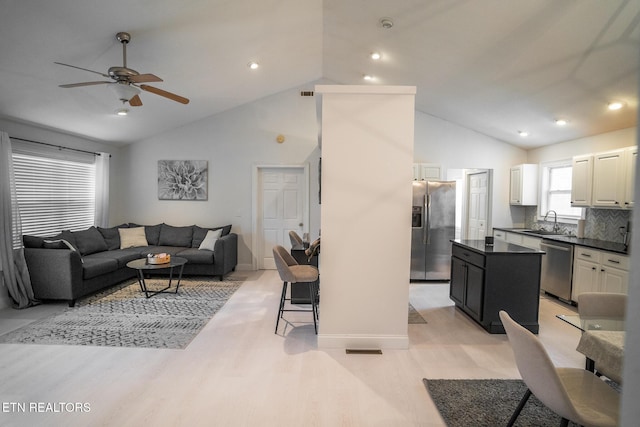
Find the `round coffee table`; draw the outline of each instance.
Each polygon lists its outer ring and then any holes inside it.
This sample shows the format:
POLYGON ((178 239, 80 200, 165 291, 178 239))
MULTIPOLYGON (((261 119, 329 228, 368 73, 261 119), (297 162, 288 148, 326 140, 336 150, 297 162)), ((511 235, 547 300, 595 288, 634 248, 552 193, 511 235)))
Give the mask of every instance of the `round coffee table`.
POLYGON ((184 267, 187 262, 187 259, 179 257, 171 257, 170 262, 159 264, 149 264, 146 258, 139 259, 128 262, 125 266, 136 270, 137 274, 137 278, 142 292, 145 293, 146 298, 149 298, 160 293, 173 293, 177 295, 184 267), (149 273, 154 270, 161 270, 163 269, 169 269, 169 280, 167 286, 159 290, 148 290, 145 280, 145 272, 149 273), (174 270, 175 267, 180 267, 175 291, 166 291, 171 288, 174 270))

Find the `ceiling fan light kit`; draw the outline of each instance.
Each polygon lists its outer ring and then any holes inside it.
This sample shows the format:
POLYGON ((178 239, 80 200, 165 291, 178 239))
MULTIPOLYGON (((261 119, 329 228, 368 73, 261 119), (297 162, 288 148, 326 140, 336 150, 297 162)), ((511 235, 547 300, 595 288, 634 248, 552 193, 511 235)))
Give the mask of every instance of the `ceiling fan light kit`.
POLYGON ((108 84, 114 91, 123 103, 129 103, 130 106, 137 107, 143 105, 139 95, 141 89, 180 103, 185 104, 189 104, 189 99, 155 87, 143 84, 141 83, 158 82, 162 82, 162 79, 151 73, 141 74, 137 71, 127 67, 127 60, 126 47, 131 39, 130 33, 120 32, 116 34, 116 39, 122 44, 123 58, 123 65, 110 67, 107 72, 107 74, 72 65, 56 62, 56 64, 86 71, 111 79, 111 81, 96 81, 59 85, 63 88, 71 88, 103 84, 108 84))

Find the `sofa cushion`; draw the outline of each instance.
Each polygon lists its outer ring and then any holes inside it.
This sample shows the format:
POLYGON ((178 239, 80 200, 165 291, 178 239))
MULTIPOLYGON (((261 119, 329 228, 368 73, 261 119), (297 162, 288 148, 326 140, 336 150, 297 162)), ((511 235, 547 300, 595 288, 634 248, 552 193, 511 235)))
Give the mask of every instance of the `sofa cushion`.
POLYGON ((83 279, 89 279, 105 274, 112 272, 118 269, 118 262, 114 259, 108 259, 97 257, 93 254, 83 258, 83 279))
POLYGON ((178 227, 162 224, 159 238, 158 245, 163 246, 167 246, 190 247, 192 243, 193 227, 191 226, 178 227))
POLYGON ((122 228, 118 230, 120 237, 120 248, 123 249, 134 247, 149 246, 146 238, 145 227, 133 227, 131 228, 122 228))
POLYGON ((158 245, 159 237, 162 224, 150 225, 141 225, 133 223, 129 223, 129 227, 144 227, 147 241, 149 245, 158 245))
POLYGON ((199 248, 206 236, 208 231, 213 230, 213 231, 218 230, 222 230, 221 237, 229 234, 232 226, 228 225, 220 227, 208 228, 204 228, 193 225, 193 237, 191 247, 194 248, 199 248))
POLYGON ((108 250, 114 250, 120 248, 120 237, 118 229, 121 228, 128 228, 128 224, 121 224, 121 225, 109 228, 96 227, 102 235, 107 245, 108 250))
POLYGON ((98 252, 106 251, 108 248, 103 236, 96 228, 92 226, 89 229, 81 231, 73 232, 74 238, 75 236, 76 246, 82 256, 98 252))
POLYGON ((189 249, 184 249, 178 252, 175 256, 180 257, 187 259, 188 263, 195 264, 209 264, 209 265, 214 263, 214 253, 211 251, 207 251, 199 250, 195 248, 187 248, 189 249))
POLYGON ((22 238, 24 247, 29 248, 42 248, 44 245, 44 238, 36 236, 25 235, 24 234, 22 238))
POLYGON ((183 247, 173 246, 151 246, 144 248, 140 250, 141 257, 145 257, 149 254, 153 254, 166 253, 172 256, 177 256, 177 252, 178 253, 186 248, 183 247))
POLYGON ((119 268, 125 267, 128 262, 137 259, 141 258, 141 256, 139 248, 129 248, 127 249, 118 249, 96 253, 91 255, 91 258, 107 259, 111 259, 116 260, 119 268))

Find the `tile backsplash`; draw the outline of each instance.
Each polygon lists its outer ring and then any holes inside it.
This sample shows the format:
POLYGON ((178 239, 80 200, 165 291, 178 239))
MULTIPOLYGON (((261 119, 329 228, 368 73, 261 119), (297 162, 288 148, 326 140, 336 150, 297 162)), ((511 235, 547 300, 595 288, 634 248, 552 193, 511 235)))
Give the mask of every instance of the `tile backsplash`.
MULTIPOLYGON (((632 210, 600 209, 587 208, 585 218, 585 237, 593 239, 622 243, 624 238, 620 231, 620 227, 626 227, 631 218, 632 210)), ((547 229, 553 228, 553 221, 549 222, 537 221, 537 207, 533 206, 525 208, 525 228, 537 228, 543 226, 547 229)), ((577 225, 571 224, 559 223, 561 230, 575 235, 577 230, 577 225)))

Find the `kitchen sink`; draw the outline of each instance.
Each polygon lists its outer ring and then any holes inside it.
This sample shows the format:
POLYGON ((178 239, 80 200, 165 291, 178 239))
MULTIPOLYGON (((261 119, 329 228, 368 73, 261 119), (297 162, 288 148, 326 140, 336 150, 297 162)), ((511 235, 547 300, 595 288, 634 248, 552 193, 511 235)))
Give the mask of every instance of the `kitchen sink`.
POLYGON ((524 230, 523 232, 525 233, 539 235, 563 235, 563 233, 559 232, 550 231, 544 230, 524 230))

